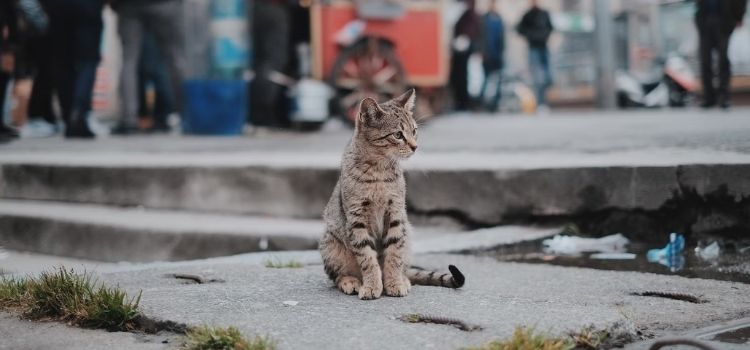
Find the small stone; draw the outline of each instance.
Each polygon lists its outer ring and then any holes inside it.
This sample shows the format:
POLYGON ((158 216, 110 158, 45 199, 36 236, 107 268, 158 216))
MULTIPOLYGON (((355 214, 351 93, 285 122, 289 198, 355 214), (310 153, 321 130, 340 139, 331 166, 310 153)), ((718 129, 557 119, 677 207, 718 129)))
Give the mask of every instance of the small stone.
POLYGON ((284 301, 283 304, 285 306, 295 306, 300 302, 296 301, 291 301, 292 300, 288 301, 284 301))

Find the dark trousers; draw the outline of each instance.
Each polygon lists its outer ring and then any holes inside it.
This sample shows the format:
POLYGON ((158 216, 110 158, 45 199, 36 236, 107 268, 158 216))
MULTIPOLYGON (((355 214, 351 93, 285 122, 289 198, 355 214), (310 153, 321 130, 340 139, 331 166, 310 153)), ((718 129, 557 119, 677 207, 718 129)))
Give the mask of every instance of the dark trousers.
POLYGON ((250 121, 254 126, 285 127, 290 124, 284 101, 284 88, 268 78, 273 71, 283 72, 288 62, 289 34, 290 25, 289 14, 285 6, 272 1, 255 1, 254 6, 253 22, 254 68, 257 77, 251 82, 250 91, 250 121))
POLYGON ((101 15, 103 1, 94 1, 97 5, 92 7, 89 11, 75 11, 75 8, 66 8, 50 14, 50 33, 55 62, 53 76, 53 85, 60 103, 63 120, 67 123, 71 122, 73 118, 85 118, 91 109, 91 100, 96 74, 96 69, 99 64, 99 49, 103 27, 101 15))
POLYGON ((51 124, 56 124, 56 117, 53 108, 54 79, 56 74, 56 64, 53 55, 52 45, 49 34, 44 34, 46 35, 34 38, 29 42, 31 55, 33 61, 36 69, 31 95, 29 102, 28 113, 30 117, 40 117, 47 122, 51 124))
POLYGON ((479 103, 491 111, 496 111, 498 110, 502 92, 501 90, 502 78, 501 70, 500 67, 484 65, 484 77, 479 96, 479 103), (490 82, 492 82, 494 86, 494 94, 488 102, 486 99, 486 94, 487 88, 490 82))
POLYGON ((0 71, 0 123, 2 123, 4 119, 5 103, 7 91, 8 86, 11 79, 11 74, 9 73, 0 71))
POLYGON ((728 56, 728 49, 729 41, 732 31, 731 29, 727 30, 721 19, 717 17, 710 17, 705 19, 699 27, 699 39, 702 82, 705 102, 711 104, 717 102, 717 97, 722 101, 728 101, 730 97, 729 94, 729 88, 731 72, 731 65, 728 56), (714 83, 715 76, 713 54, 715 51, 718 59, 718 88, 714 83))
POLYGON ((144 33, 141 55, 138 70, 138 92, 139 100, 138 115, 143 116, 151 114, 153 118, 154 123, 158 125, 166 125, 167 121, 167 117, 174 109, 173 97, 170 85, 171 81, 168 73, 168 69, 161 56, 155 38, 149 33, 144 33), (153 110, 149 112, 147 104, 146 94, 149 83, 153 86, 155 98, 153 110))
POLYGON ((471 99, 468 90, 468 64, 471 53, 471 50, 461 51, 455 51, 454 49, 452 58, 451 77, 451 84, 453 91, 455 107, 456 110, 468 110, 471 106, 471 99))

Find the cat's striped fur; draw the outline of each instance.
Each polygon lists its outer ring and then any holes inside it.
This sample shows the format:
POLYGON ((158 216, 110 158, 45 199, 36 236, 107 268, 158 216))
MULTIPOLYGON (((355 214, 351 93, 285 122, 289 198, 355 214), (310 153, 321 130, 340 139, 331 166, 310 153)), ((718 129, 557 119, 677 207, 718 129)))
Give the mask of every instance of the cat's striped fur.
POLYGON ((453 266, 449 267, 451 274, 409 268, 409 240, 412 230, 406 214, 405 201, 406 190, 404 177, 399 161, 411 156, 417 149, 417 124, 412 115, 415 101, 415 93, 413 89, 381 105, 371 98, 365 98, 361 103, 353 137, 343 155, 340 178, 324 211, 326 231, 320 243, 320 248, 326 273, 342 292, 349 294, 358 293, 360 299, 378 299, 384 291, 389 296, 407 296, 412 284, 430 285, 458 288, 464 284, 464 276, 453 266))

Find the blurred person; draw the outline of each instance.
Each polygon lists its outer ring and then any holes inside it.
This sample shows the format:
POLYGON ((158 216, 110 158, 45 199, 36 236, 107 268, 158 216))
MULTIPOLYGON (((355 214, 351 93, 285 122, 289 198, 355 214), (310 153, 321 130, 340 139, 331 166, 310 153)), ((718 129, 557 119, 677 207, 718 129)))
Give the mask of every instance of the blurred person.
POLYGON ((26 116, 31 81, 30 79, 33 74, 33 65, 30 58, 30 52, 28 42, 47 29, 48 19, 37 0, 5 0, 0 3, 0 139, 5 140, 19 137, 19 132, 5 124, 3 119, 10 80, 14 81, 14 91, 10 94, 15 97, 17 102, 14 118, 17 125, 22 125, 26 116))
POLYGON ((112 6, 118 16, 118 31, 122 46, 122 67, 120 79, 121 119, 112 130, 112 134, 126 135, 135 133, 139 130, 137 126, 138 108, 138 65, 141 54, 143 37, 146 30, 153 34, 157 46, 161 55, 165 60, 168 66, 174 100, 174 106, 179 112, 182 106, 183 96, 182 84, 186 70, 186 58, 184 41, 182 0, 112 0, 112 6))
POLYGON ((459 111, 467 110, 471 108, 471 99, 468 90, 468 63, 471 56, 477 49, 477 43, 480 33, 480 18, 476 12, 474 0, 465 0, 466 8, 454 26, 450 81, 453 90, 455 109, 459 111))
POLYGON ((13 2, 5 0, 0 3, 0 142, 5 142, 19 136, 18 131, 5 124, 4 117, 7 89, 12 77, 15 67, 15 53, 17 42, 17 20, 16 15, 17 11, 13 2))
POLYGON ((259 0, 254 3, 252 26, 252 32, 254 49, 253 66, 256 75, 251 84, 250 93, 251 123, 256 126, 273 127, 281 127, 288 126, 289 122, 287 114, 283 107, 283 95, 284 87, 272 81, 272 74, 283 71, 287 66, 289 60, 290 22, 290 14, 285 1, 277 0, 259 0))
POLYGON ((537 0, 531 0, 531 7, 523 16, 517 27, 517 31, 527 40, 529 50, 528 54, 529 66, 532 75, 537 102, 539 111, 544 111, 548 110, 546 99, 546 91, 552 84, 552 79, 549 62, 549 54, 547 42, 553 30, 549 14, 546 10, 540 8, 537 0))
POLYGON ((704 99, 701 105, 704 108, 714 107, 717 103, 723 108, 730 108, 730 91, 731 63, 728 57, 729 40, 735 27, 741 27, 746 8, 746 0, 696 0, 695 22, 699 33, 699 40, 702 82, 704 99), (713 55, 715 51, 718 61, 718 87, 714 83, 715 76, 713 55))
MULTIPOLYGON (((51 67, 50 77, 52 89, 58 98, 65 127, 65 138, 91 138, 95 136, 88 126, 88 119, 91 108, 93 88, 100 57, 100 45, 103 28, 102 12, 105 0, 42 0, 41 2, 49 18, 49 38, 50 54, 48 63, 51 67)), ((51 103, 51 96, 46 96, 47 100, 39 103, 51 103)), ((37 82, 41 84, 43 80, 37 77, 37 82)))
POLYGON ((29 43, 32 58, 35 65, 35 75, 28 110, 28 121, 23 130, 24 136, 39 137, 51 136, 58 132, 57 123, 57 117, 53 107, 54 83, 56 67, 56 62, 53 46, 52 33, 45 33, 33 39, 29 43))
POLYGON ((485 95, 487 86, 490 80, 496 81, 495 92, 490 103, 485 106, 488 110, 494 112, 498 110, 500 99, 501 101, 501 91, 500 87, 502 78, 501 73, 504 65, 505 33, 504 23, 500 15, 497 10, 497 0, 491 0, 489 10, 482 16, 481 20, 480 43, 484 73, 484 78, 479 96, 479 102, 485 103, 485 95))
POLYGON ((138 114, 142 121, 150 118, 150 124, 146 129, 151 132, 170 132, 167 117, 173 110, 172 92, 170 85, 170 81, 166 66, 159 52, 155 39, 151 33, 146 32, 143 38, 142 50, 138 70, 138 114), (149 106, 147 95, 149 84, 153 87, 154 97, 153 106, 149 106))
POLYGON ((41 137, 52 136, 58 132, 57 119, 53 106, 53 97, 55 90, 56 80, 56 72, 58 71, 56 55, 53 37, 50 30, 46 30, 34 36, 28 41, 29 53, 34 65, 34 75, 32 89, 27 112, 27 122, 23 129, 23 133, 24 137, 41 137))

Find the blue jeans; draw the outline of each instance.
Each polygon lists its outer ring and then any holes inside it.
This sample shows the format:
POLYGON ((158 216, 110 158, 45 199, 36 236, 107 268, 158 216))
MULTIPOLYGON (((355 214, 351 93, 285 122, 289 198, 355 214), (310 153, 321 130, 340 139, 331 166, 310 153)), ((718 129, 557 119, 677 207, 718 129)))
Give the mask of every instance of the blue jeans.
POLYGON ((72 117, 85 117, 91 109, 93 90, 96 76, 96 72, 99 62, 95 61, 86 61, 77 63, 76 74, 74 80, 74 91, 72 104, 73 112, 79 114, 72 117))
POLYGON ((486 102, 485 97, 487 87, 489 82, 492 81, 495 86, 494 95, 490 101, 485 106, 488 110, 493 111, 498 110, 501 97, 501 84, 502 82, 501 69, 492 69, 484 66, 484 77, 479 96, 479 100, 480 104, 484 104, 486 102))
POLYGON ((138 112, 139 116, 143 116, 151 114, 155 123, 165 125, 167 121, 167 115, 174 110, 171 83, 168 69, 161 56, 156 41, 150 33, 145 32, 142 41, 142 51, 138 68, 138 112), (146 92, 150 83, 153 86, 155 98, 152 114, 148 109, 146 98, 146 92))
POLYGON ((544 47, 530 47, 528 56, 530 69, 533 81, 537 102, 538 105, 546 104, 546 91, 548 87, 552 85, 552 78, 549 63, 549 52, 546 46, 544 47))

